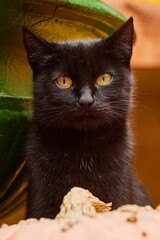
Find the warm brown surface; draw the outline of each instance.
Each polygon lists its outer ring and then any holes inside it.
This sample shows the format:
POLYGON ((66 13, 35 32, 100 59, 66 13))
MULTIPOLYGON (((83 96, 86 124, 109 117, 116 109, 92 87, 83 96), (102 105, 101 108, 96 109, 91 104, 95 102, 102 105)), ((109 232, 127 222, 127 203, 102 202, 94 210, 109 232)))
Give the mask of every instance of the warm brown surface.
POLYGON ((132 61, 132 65, 136 81, 136 106, 134 110, 133 119, 134 131, 135 139, 134 156, 135 168, 154 202, 156 206, 160 201, 160 190, 159 186, 160 180, 160 24, 160 1, 156 0, 142 1, 120 0, 104 0, 102 1, 118 10, 127 17, 133 16, 136 34, 136 42, 134 46, 132 61))
POLYGON ((155 204, 156 206, 160 201, 160 189, 159 185, 160 181, 160 69, 148 68, 146 69, 136 69, 135 73, 137 84, 136 105, 133 116, 133 120, 135 140, 134 155, 135 166, 137 171, 139 175, 155 204))

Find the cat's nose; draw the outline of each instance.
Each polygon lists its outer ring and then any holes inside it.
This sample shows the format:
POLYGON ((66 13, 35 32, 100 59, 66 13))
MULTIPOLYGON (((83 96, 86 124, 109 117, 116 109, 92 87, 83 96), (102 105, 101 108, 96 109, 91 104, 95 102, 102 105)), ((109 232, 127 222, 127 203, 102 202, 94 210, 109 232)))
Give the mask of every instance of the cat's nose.
POLYGON ((93 97, 84 97, 86 98, 82 97, 81 97, 78 102, 79 102, 80 105, 85 107, 86 106, 91 106, 94 102, 94 101, 93 97))
POLYGON ((87 107, 91 106, 94 102, 94 98, 91 94, 91 92, 90 88, 86 86, 86 87, 82 89, 80 98, 79 98, 78 102, 81 106, 86 107, 87 105, 87 107))

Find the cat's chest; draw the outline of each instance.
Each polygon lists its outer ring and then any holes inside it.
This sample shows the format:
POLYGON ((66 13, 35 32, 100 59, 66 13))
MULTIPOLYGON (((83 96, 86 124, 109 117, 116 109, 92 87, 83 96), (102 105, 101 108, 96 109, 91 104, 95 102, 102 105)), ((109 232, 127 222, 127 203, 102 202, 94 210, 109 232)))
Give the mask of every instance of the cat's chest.
POLYGON ((51 153, 56 155, 60 154, 60 158, 65 159, 73 158, 79 161, 83 164, 85 159, 88 159, 88 162, 92 163, 93 158, 101 157, 101 156, 106 154, 109 148, 112 147, 112 143, 107 139, 107 134, 100 135, 94 134, 89 133, 85 135, 81 134, 76 134, 66 133, 68 134, 61 135, 53 134, 52 137, 43 138, 43 147, 45 143, 46 150, 47 148, 51 153))
MULTIPOLYGON (((50 151, 47 158, 43 163, 43 169, 49 169, 50 174, 52 179, 52 177, 58 179, 62 179, 63 177, 64 182, 74 182, 74 184, 79 185, 82 181, 84 184, 84 178, 87 183, 91 182, 93 184, 94 181, 103 181, 104 176, 108 175, 113 171, 111 170, 114 160, 114 153, 111 157, 111 153, 107 147, 102 148, 98 148, 93 147, 93 149, 89 146, 77 148, 72 145, 71 144, 70 148, 65 148, 65 146, 61 147, 54 146, 48 151, 50 151)), ((44 156, 46 156, 46 152, 44 152, 44 156)))
POLYGON ((77 134, 68 132, 64 134, 46 131, 48 132, 44 135, 41 134, 37 143, 38 148, 37 149, 38 153, 40 153, 40 164, 43 162, 43 166, 46 165, 46 168, 50 169, 61 175, 72 174, 76 175, 76 173, 82 175, 86 173, 89 175, 93 172, 97 172, 97 177, 100 172, 106 171, 112 167, 119 156, 123 154, 122 141, 111 141, 105 131, 101 132, 96 132, 96 134, 92 132, 83 134, 81 133, 77 134), (46 161, 42 161, 44 155, 46 161))
MULTIPOLYGON (((101 165, 105 166, 107 159, 109 160, 111 158, 110 153, 109 146, 102 145, 101 143, 96 143, 92 140, 89 141, 82 141, 71 143, 68 140, 67 144, 65 143, 61 143, 57 142, 54 144, 50 145, 50 147, 47 146, 46 151, 49 151, 49 161, 61 168, 65 168, 71 170, 76 168, 79 171, 87 171, 91 172, 93 168, 97 168, 98 169, 101 165)), ((112 154, 113 158, 114 154, 112 154)))

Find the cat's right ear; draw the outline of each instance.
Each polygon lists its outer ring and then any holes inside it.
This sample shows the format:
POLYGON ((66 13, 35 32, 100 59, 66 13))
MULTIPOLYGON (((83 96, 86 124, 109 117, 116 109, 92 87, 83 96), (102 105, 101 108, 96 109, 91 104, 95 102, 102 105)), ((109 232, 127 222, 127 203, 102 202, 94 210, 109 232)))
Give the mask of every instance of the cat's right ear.
POLYGON ((24 44, 27 54, 30 65, 32 66, 32 63, 37 60, 42 56, 48 53, 49 53, 49 47, 45 41, 31 32, 31 31, 24 27, 23 28, 23 40, 24 44))
POLYGON ((105 39, 105 43, 107 44, 109 48, 115 51, 120 55, 125 57, 126 60, 130 61, 131 56, 132 54, 132 50, 134 31, 133 19, 131 16, 121 27, 110 36, 109 37, 105 39))

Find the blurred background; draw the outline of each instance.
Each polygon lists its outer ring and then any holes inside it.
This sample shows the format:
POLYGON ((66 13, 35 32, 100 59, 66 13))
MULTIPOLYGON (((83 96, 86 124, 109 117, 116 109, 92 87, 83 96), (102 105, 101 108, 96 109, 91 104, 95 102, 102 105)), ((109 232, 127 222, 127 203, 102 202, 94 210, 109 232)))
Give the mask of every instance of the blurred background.
POLYGON ((155 205, 160 203, 160 151, 160 1, 156 0, 104 0, 105 3, 113 7, 122 13, 125 17, 129 18, 130 16, 134 16, 134 23, 136 35, 136 41, 134 47, 132 59, 132 66, 135 78, 135 86, 136 90, 135 95, 135 108, 132 117, 135 139, 134 154, 133 159, 135 168, 140 178, 144 184, 155 205))
POLYGON ((103 5, 100 1, 96 0, 69 0, 60 1, 54 0, 35 0, 31 1, 27 0, 22 1, 18 0, 2 0, 0 4, 0 26, 0 119, 0 224, 4 222, 10 224, 15 223, 19 220, 24 218, 25 208, 26 190, 25 159, 23 150, 27 128, 32 114, 32 73, 27 61, 22 41, 22 26, 24 25, 46 39, 58 41, 63 40, 83 38, 96 38, 108 36, 118 28, 130 16, 134 16, 134 21, 136 36, 132 60, 132 66, 135 78, 135 107, 131 117, 134 133, 134 153, 133 157, 134 167, 155 205, 160 204, 160 160, 160 68, 160 0, 134 0, 102 0, 107 6, 103 5))

